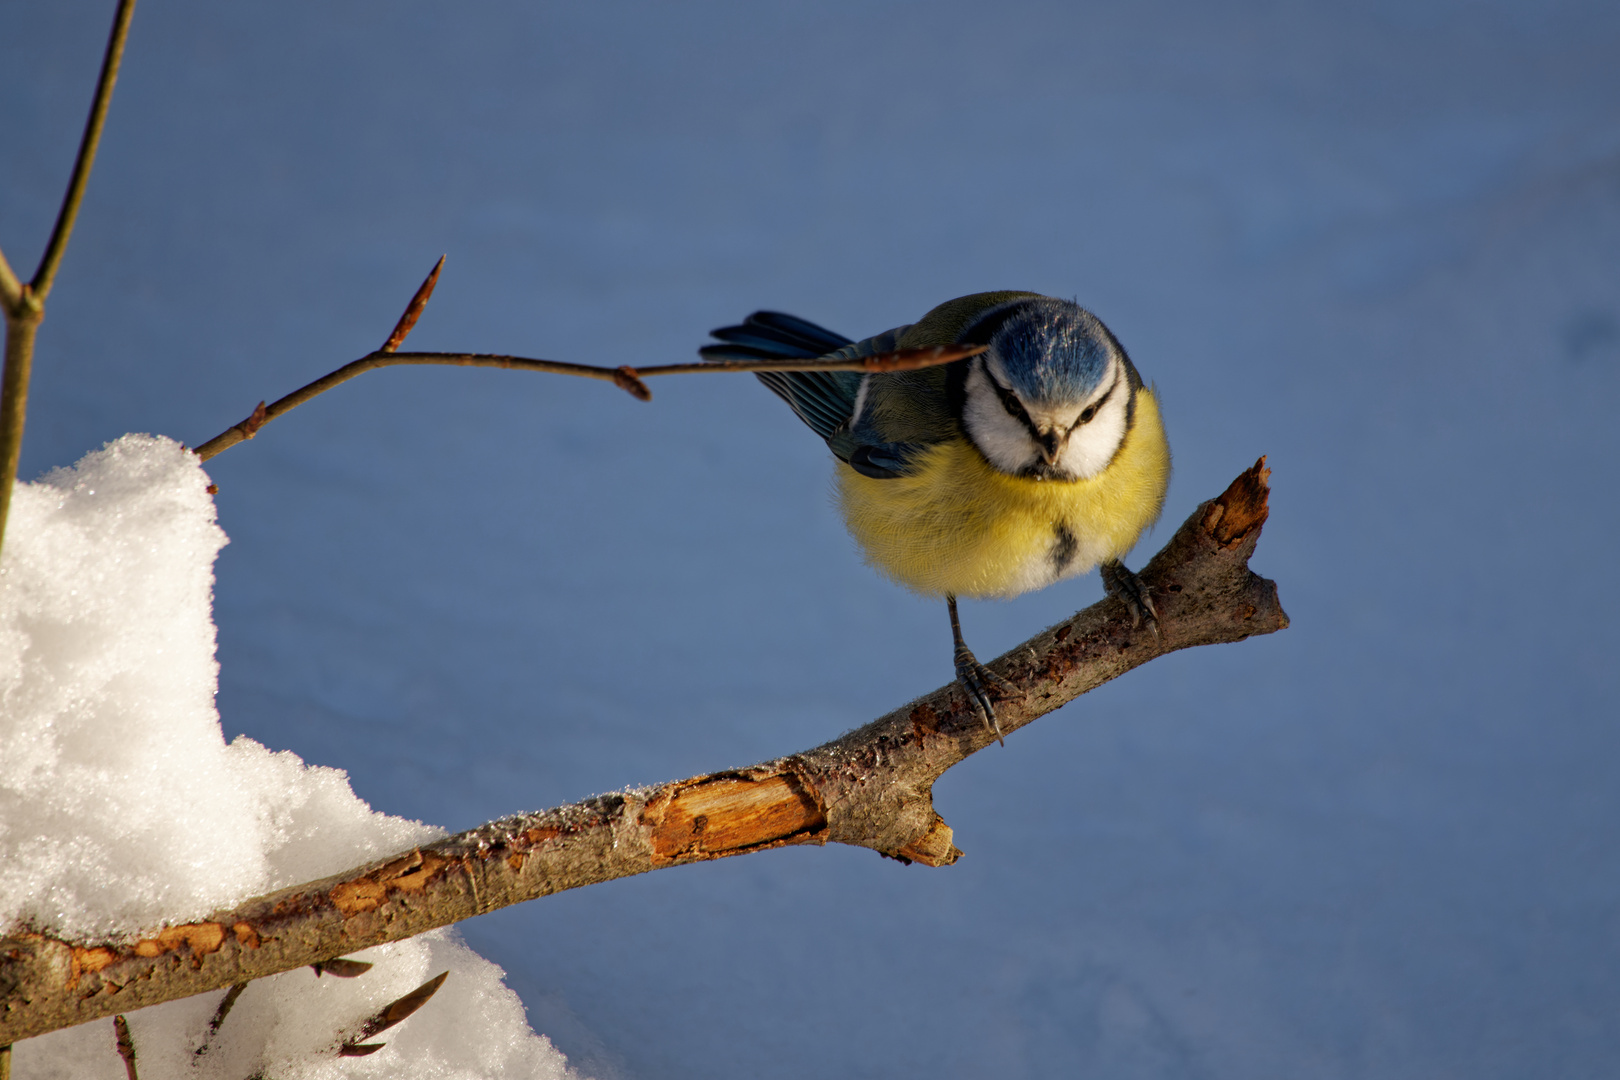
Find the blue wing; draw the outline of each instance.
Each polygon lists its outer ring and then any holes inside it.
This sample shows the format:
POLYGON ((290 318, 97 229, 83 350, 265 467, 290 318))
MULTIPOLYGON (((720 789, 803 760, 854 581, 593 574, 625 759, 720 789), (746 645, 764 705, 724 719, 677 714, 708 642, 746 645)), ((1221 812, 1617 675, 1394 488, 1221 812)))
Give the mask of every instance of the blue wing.
MULTIPOLYGON (((905 475, 911 456, 924 447, 909 443, 889 443, 851 423, 864 374, 857 372, 758 372, 758 379, 789 404, 797 416, 827 442, 835 454, 863 474, 880 480, 905 475)), ((723 343, 701 347, 698 352, 705 360, 797 360, 827 358, 857 358, 893 351, 906 326, 856 342, 810 322, 778 312, 760 311, 749 316, 741 325, 714 330, 711 335, 723 343)))
POLYGON ((927 449, 926 445, 915 443, 896 443, 857 444, 845 460, 859 473, 875 479, 890 479, 908 475, 914 456, 927 449))
MULTIPOLYGON (((741 325, 714 330, 711 335, 724 343, 700 347, 699 354, 706 360, 793 360, 816 359, 852 344, 851 340, 802 319, 776 312, 760 311, 749 316, 741 325)), ((760 372, 757 378, 784 400, 803 421, 823 439, 828 439, 851 418, 862 375, 857 372, 760 372)))

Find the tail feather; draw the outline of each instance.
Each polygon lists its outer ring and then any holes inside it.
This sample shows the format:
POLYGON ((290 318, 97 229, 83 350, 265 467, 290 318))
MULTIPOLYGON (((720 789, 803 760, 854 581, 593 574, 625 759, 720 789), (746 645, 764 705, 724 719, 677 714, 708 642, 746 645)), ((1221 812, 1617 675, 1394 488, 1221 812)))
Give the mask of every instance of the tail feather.
POLYGON ((761 311, 754 314, 745 322, 772 332, 783 340, 793 339, 807 349, 814 349, 816 355, 824 355, 852 343, 851 339, 794 316, 777 312, 761 311))

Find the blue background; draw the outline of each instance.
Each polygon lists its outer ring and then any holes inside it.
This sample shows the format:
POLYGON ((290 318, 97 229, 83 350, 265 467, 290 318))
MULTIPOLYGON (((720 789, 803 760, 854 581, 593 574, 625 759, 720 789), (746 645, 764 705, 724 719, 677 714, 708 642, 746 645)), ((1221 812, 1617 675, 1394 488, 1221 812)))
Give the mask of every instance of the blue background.
MULTIPOLYGON (((379 345, 437 255, 451 257, 411 347, 504 352, 613 365, 687 360, 708 331, 762 306, 790 311, 859 338, 969 291, 1020 287, 1076 298, 1108 322, 1161 393, 1177 464, 1164 521, 1132 563, 1263 452, 1275 468, 1273 512, 1254 567, 1277 580, 1294 628, 1267 639, 1173 655, 1108 685, 948 774, 936 800, 967 856, 953 869, 905 868, 859 849, 795 849, 652 874, 539 901, 463 924, 470 943, 506 967, 536 1026, 597 1077, 1602 1077, 1620 1052, 1620 870, 1614 538, 1620 485, 1620 8, 1572 3, 623 3, 142 2, 96 173, 41 334, 22 475, 32 477, 133 429, 200 443, 269 400, 379 345)), ((460 829, 492 817, 774 756, 822 742, 950 678, 945 614, 863 568, 829 503, 826 449, 749 377, 662 379, 649 406, 601 383, 503 372, 411 369, 374 373, 292 413, 210 465, 228 535, 216 586, 224 728, 343 769, 374 807, 460 829)), ((87 107, 112 3, 8 4, 0 44, 0 244, 23 275, 44 245, 87 107)), ((1007 603, 964 606, 968 639, 988 658, 1097 597, 1094 577, 1007 603)))

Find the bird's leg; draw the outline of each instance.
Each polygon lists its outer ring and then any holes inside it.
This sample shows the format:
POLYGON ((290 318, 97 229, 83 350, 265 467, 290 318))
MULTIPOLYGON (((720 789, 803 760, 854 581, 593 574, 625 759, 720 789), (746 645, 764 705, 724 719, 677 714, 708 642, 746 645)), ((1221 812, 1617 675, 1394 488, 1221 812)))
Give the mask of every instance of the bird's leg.
POLYGON ((970 700, 978 706, 987 727, 1004 747, 1004 740, 995 712, 992 697, 1007 694, 1011 689, 1010 684, 980 664, 966 644, 960 628, 956 596, 946 595, 954 642, 954 662, 957 678, 968 693, 970 700))
POLYGON ((1133 626, 1140 626, 1144 620, 1157 637, 1159 633, 1158 617, 1147 588, 1138 575, 1131 571, 1118 559, 1101 564, 1100 571, 1106 593, 1123 601, 1132 614, 1133 626))

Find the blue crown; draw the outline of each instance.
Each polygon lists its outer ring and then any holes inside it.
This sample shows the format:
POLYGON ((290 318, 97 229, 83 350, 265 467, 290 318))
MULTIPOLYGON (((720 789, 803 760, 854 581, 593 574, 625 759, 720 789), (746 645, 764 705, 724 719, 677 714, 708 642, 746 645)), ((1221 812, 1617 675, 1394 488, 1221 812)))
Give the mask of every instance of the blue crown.
POLYGON ((990 339, 991 348, 1015 391, 1030 403, 1061 403, 1081 401, 1097 389, 1117 348, 1108 329, 1093 315, 1073 302, 1044 297, 1012 302, 1003 320, 990 339))

